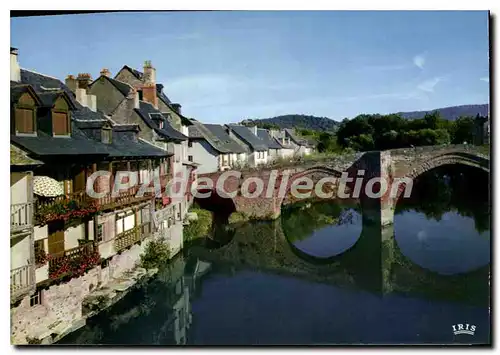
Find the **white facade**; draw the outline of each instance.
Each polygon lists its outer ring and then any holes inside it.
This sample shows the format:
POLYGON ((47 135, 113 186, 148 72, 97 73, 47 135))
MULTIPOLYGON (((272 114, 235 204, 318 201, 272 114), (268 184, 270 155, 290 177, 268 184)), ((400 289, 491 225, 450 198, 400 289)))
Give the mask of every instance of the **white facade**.
POLYGON ((11 229, 10 238, 10 242, 11 296, 11 300, 17 299, 34 291, 36 282, 35 277, 35 271, 33 221, 33 211, 32 172, 11 172, 10 178, 11 196, 10 223, 11 229))

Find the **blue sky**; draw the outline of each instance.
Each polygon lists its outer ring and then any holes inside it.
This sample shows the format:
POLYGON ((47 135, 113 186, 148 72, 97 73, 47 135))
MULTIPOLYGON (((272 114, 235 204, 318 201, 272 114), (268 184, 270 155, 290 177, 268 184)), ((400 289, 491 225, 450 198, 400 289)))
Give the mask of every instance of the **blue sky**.
POLYGON ((317 12, 230 12, 120 13, 11 18, 11 45, 19 49, 19 60, 22 67, 64 79, 69 73, 90 72, 95 79, 102 68, 108 68, 113 76, 125 63, 142 71, 144 60, 151 60, 157 71, 157 81, 164 84, 166 93, 173 101, 181 103, 184 114, 202 121, 220 123, 237 122, 245 118, 261 118, 291 113, 325 116, 338 120, 362 113, 385 113, 436 108, 455 105, 488 103, 489 99, 488 12, 346 12, 321 11, 317 12))

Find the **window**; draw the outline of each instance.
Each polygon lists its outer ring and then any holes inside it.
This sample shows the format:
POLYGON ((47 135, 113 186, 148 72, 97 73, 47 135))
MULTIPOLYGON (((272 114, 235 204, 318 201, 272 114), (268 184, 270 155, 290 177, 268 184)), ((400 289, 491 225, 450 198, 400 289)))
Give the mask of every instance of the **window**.
POLYGON ((109 128, 103 128, 101 131, 101 133, 102 143, 109 144, 111 144, 112 140, 112 130, 109 128))
POLYGON ((15 111, 16 133, 26 133, 30 134, 35 132, 35 110, 30 108, 16 108, 15 111))
POLYGON ((41 305, 42 303, 42 294, 43 290, 37 290, 35 294, 33 294, 30 298, 30 306, 33 307, 37 305, 41 305))
POLYGON ((98 224, 97 226, 97 230, 96 239, 95 237, 96 242, 101 242, 103 241, 104 231, 104 225, 102 224, 98 224))
POLYGON ((116 219, 116 235, 118 235, 135 227, 135 212, 132 210, 130 210, 125 213, 121 213, 117 214, 116 219))
POLYGON ((143 100, 143 91, 141 90, 136 91, 138 92, 139 100, 143 100))
POLYGON ((69 116, 67 112, 61 112, 53 111, 52 115, 53 125, 53 135, 57 136, 58 135, 65 135, 65 136, 70 134, 70 131, 69 116))
POLYGON ((52 110, 52 131, 54 136, 59 136, 61 135, 66 136, 70 135, 71 128, 70 126, 70 122, 69 105, 64 97, 59 97, 55 102, 54 107, 52 110))
POLYGON ((193 156, 191 155, 188 156, 188 161, 191 162, 193 162, 193 156))
POLYGON ((160 120, 158 123, 160 129, 163 129, 164 128, 164 124, 163 120, 160 120))
POLYGON ((190 139, 188 142, 188 147, 191 148, 192 148, 193 144, 193 143, 190 139))

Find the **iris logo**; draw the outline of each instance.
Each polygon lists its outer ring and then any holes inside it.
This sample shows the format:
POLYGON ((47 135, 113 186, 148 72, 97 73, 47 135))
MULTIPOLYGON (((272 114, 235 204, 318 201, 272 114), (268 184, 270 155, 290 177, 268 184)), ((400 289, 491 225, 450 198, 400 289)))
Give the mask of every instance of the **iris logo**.
POLYGON ((457 324, 452 326, 454 334, 455 335, 463 334, 474 335, 475 333, 476 327, 475 325, 465 324, 457 324))

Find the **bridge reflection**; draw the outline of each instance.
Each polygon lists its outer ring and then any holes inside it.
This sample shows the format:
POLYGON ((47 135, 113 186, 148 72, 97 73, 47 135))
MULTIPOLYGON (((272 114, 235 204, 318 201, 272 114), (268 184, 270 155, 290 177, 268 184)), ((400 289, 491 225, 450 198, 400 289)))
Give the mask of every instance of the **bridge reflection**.
POLYGON ((222 229, 199 245, 194 245, 187 249, 186 253, 197 258, 219 264, 224 264, 239 268, 249 268, 283 274, 287 274, 317 282, 361 289, 381 295, 392 293, 403 293, 409 295, 424 295, 430 298, 477 304, 487 304, 489 291, 488 284, 489 264, 474 271, 456 275, 441 275, 416 265, 402 253, 395 239, 393 224, 382 225, 380 202, 372 199, 368 201, 359 201, 353 208, 361 217, 361 230, 355 243, 340 254, 327 257, 319 257, 312 254, 289 239, 293 233, 285 221, 286 213, 276 221, 256 222, 248 222, 222 229), (467 287, 475 287, 474 292, 468 292, 467 287))

